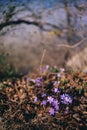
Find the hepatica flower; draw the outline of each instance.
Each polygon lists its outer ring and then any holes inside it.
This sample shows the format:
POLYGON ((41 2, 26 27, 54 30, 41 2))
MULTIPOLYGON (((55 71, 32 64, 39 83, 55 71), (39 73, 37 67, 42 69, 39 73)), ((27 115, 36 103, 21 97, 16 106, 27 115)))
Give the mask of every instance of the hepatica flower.
POLYGON ((36 96, 34 99, 34 103, 36 103, 38 99, 37 98, 36 96))
POLYGON ((50 115, 54 115, 55 113, 54 109, 52 108, 51 107, 49 111, 50 115))
POLYGON ((59 72, 57 75, 58 78, 61 78, 61 74, 59 72))
POLYGON ((52 84, 55 86, 59 85, 60 81, 56 81, 52 84))
POLYGON ((45 100, 44 99, 41 103, 41 105, 46 105, 47 101, 45 100))
POLYGON ((60 71, 63 72, 66 70, 64 68, 60 68, 60 71))
POLYGON ((46 93, 45 93, 41 95, 43 96, 41 97, 46 97, 46 93))
POLYGON ((58 100, 54 99, 54 102, 53 100, 52 105, 55 109, 57 112, 59 109, 59 105, 58 100))
POLYGON ((38 83, 40 83, 42 79, 43 78, 39 77, 37 78, 36 78, 35 82, 38 83))
POLYGON ((29 78, 27 78, 27 80, 32 82, 35 83, 35 79, 29 78))
POLYGON ((53 107, 54 106, 58 104, 58 100, 54 99, 52 103, 53 107))
POLYGON ((49 65, 47 65, 43 68, 42 69, 43 74, 44 73, 49 69, 49 65))
POLYGON ((54 92, 56 93, 59 92, 58 88, 54 88, 54 92))
POLYGON ((48 95, 47 100, 50 104, 53 102, 54 98, 53 99, 50 95, 49 97, 48 95))
POLYGON ((54 86, 58 85, 58 82, 56 80, 53 84, 54 86))
POLYGON ((61 100, 62 103, 68 105, 72 103, 72 99, 68 94, 64 94, 60 96, 61 100))
POLYGON ((58 104, 54 106, 55 110, 58 111, 59 109, 59 105, 58 104))
POLYGON ((38 77, 35 81, 39 87, 40 86, 42 85, 41 80, 42 82, 42 78, 40 77, 38 77))

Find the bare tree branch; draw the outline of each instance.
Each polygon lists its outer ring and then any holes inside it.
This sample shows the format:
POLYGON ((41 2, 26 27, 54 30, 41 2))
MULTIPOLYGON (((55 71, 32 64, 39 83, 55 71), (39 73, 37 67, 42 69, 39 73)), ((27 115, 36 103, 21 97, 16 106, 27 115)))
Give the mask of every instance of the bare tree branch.
POLYGON ((33 21, 32 22, 30 21, 23 20, 19 19, 21 20, 11 21, 3 23, 0 24, 0 30, 1 30, 5 27, 13 25, 23 24, 22 23, 30 25, 32 24, 41 28, 42 28, 42 26, 39 22, 33 21))
POLYGON ((34 20, 36 21, 29 21, 20 19, 18 20, 12 21, 4 22, 0 24, 0 30, 1 30, 6 27, 13 25, 18 25, 23 23, 29 25, 34 25, 45 31, 49 31, 49 29, 45 29, 44 26, 46 25, 47 26, 51 26, 51 28, 55 29, 59 29, 60 31, 60 28, 56 25, 49 23, 45 23, 38 21, 34 20))
POLYGON ((86 46, 87 42, 87 37, 84 38, 80 41, 76 43, 73 45, 68 45, 67 43, 59 44, 55 45, 58 47, 64 47, 73 49, 82 45, 84 44, 82 44, 83 42, 86 46))

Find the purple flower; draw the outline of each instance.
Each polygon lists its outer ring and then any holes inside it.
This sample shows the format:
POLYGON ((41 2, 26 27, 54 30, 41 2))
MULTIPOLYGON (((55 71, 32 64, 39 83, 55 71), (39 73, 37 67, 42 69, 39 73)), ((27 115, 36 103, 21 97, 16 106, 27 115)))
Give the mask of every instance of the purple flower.
POLYGON ((60 81, 56 81, 52 84, 55 86, 59 85, 60 81))
POLYGON ((54 92, 56 93, 59 92, 58 88, 54 88, 54 92))
POLYGON ((37 101, 37 97, 34 98, 34 103, 38 102, 37 101))
POLYGON ((59 109, 59 105, 55 105, 54 107, 56 110, 57 112, 59 109))
POLYGON ((36 82, 38 86, 41 86, 42 85, 41 81, 42 79, 43 78, 39 77, 34 81, 36 82))
POLYGON ((55 99, 52 103, 52 104, 56 110, 59 110, 59 105, 58 100, 55 99))
POLYGON ((54 115, 55 113, 54 109, 52 108, 50 108, 49 113, 50 111, 50 115, 54 115))
POLYGON ((38 88, 39 87, 43 85, 41 83, 37 83, 38 88))
POLYGON ((50 95, 49 97, 48 95, 47 100, 50 104, 53 102, 54 98, 53 99, 50 95))
POLYGON ((50 65, 46 65, 43 69, 42 67, 42 72, 44 73, 48 70, 49 66, 50 65))
POLYGON ((62 103, 68 105, 72 103, 72 99, 68 94, 64 94, 60 96, 61 100, 62 103))
POLYGON ((32 82, 35 83, 35 79, 29 78, 27 78, 27 80, 32 82))
POLYGON ((63 72, 66 70, 64 68, 60 68, 60 71, 63 72))
POLYGON ((58 82, 56 80, 53 84, 54 86, 58 85, 58 82))
POLYGON ((57 75, 58 78, 61 78, 61 74, 59 72, 57 75))
POLYGON ((46 97, 46 93, 45 93, 41 95, 43 96, 41 97, 46 97))
POLYGON ((37 83, 41 83, 42 78, 40 77, 39 77, 34 81, 37 83))
POLYGON ((41 103, 41 105, 46 105, 47 101, 45 100, 44 99, 41 103))
POLYGON ((52 103, 53 107, 54 106, 58 104, 58 102, 55 98, 52 103))

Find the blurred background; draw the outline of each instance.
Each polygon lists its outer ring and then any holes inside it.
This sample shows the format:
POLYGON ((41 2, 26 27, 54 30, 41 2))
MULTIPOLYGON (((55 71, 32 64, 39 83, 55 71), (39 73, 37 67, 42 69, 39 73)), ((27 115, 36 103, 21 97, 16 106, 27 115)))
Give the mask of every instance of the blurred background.
POLYGON ((87 1, 85 0, 0 0, 0 55, 1 59, 0 60, 1 68, 2 68, 4 64, 6 69, 8 63, 14 66, 15 66, 16 70, 18 70, 24 73, 27 73, 31 71, 36 69, 41 63, 41 59, 45 49, 45 52, 43 61, 43 65, 50 64, 48 65, 55 66, 69 68, 71 68, 75 70, 79 70, 86 71, 87 69, 87 58, 86 60, 87 54, 87 1), (5 62, 3 62, 3 59, 5 59, 5 62), (4 56, 6 58, 3 58, 3 54, 4 56))

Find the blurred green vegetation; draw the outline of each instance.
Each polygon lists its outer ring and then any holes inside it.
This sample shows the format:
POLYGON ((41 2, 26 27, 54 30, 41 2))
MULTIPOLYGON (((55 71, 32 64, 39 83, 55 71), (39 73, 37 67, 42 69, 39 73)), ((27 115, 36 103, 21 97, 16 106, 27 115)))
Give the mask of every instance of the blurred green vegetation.
POLYGON ((24 75, 17 70, 15 68, 11 63, 9 63, 7 59, 8 59, 9 55, 10 54, 0 53, 0 81, 7 79, 13 79, 18 77, 19 78, 24 75))

